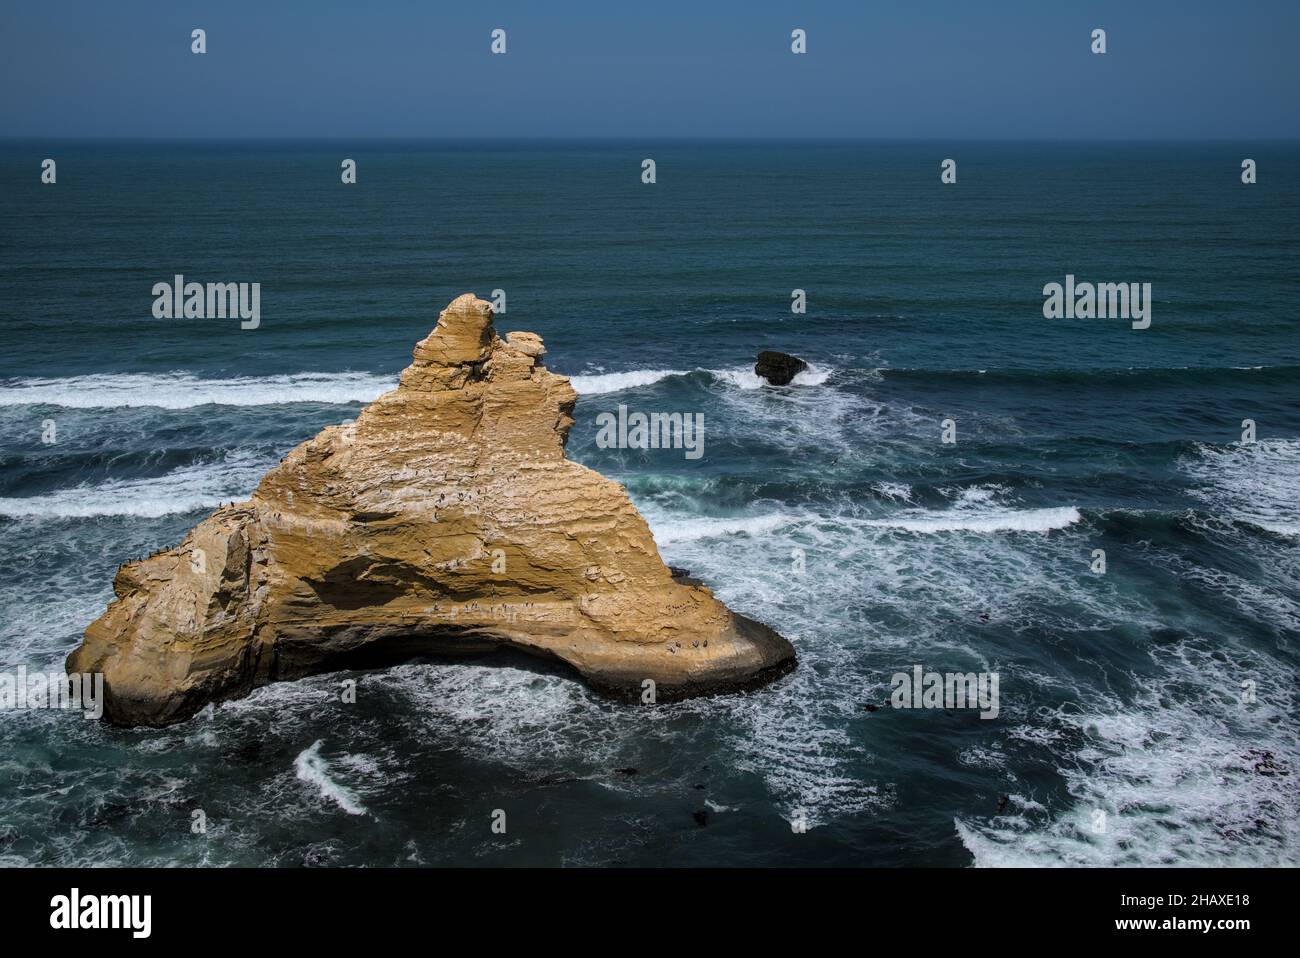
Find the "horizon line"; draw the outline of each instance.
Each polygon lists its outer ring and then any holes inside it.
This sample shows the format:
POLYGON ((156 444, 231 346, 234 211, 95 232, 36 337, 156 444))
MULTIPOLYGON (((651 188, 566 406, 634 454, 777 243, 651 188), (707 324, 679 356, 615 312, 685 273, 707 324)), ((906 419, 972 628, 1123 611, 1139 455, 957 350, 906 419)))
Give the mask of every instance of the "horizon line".
POLYGON ((1166 137, 969 137, 911 136, 879 137, 704 136, 682 135, 628 135, 516 136, 490 135, 457 137, 405 135, 358 135, 308 134, 292 136, 103 136, 59 133, 55 134, 0 135, 0 143, 10 143, 53 140, 116 143, 251 143, 370 142, 450 144, 465 143, 632 143, 648 141, 690 143, 869 144, 900 143, 1035 143, 1158 144, 1179 143, 1300 142, 1300 134, 1293 135, 1166 137))

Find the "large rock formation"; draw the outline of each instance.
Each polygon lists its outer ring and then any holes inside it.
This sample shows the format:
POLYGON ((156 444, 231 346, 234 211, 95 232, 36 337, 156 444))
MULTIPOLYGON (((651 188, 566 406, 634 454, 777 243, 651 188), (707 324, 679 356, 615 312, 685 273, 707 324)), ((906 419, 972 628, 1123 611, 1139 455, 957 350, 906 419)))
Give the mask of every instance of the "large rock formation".
POLYGON ((161 725, 188 717, 210 702, 246 695, 253 687, 318 672, 386 664, 419 654, 476 653, 505 645, 565 661, 596 689, 628 698, 640 697, 646 680, 654 681, 658 700, 754 686, 793 668, 793 648, 771 629, 728 610, 705 587, 675 578, 661 560, 648 527, 619 484, 563 457, 576 396, 567 379, 543 368, 541 339, 530 332, 495 336, 489 304, 466 293, 447 307, 392 391, 373 402, 354 421, 329 427, 298 447, 264 477, 249 500, 222 508, 196 526, 178 547, 120 567, 113 584, 116 597, 68 659, 69 672, 104 672, 107 720, 120 724, 161 725))

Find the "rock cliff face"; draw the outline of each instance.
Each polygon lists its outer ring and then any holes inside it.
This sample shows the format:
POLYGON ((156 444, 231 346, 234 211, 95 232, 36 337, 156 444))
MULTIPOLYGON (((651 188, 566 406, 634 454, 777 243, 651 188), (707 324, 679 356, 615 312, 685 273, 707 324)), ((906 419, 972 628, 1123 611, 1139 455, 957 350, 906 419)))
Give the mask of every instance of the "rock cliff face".
POLYGON ((121 725, 162 725, 189 717, 208 703, 241 696, 259 685, 325 671, 387 664, 418 654, 478 653, 506 645, 567 662, 595 689, 637 699, 652 680, 658 700, 746 688, 779 676, 794 666, 793 648, 773 630, 728 610, 706 588, 675 578, 661 560, 647 525, 619 485, 563 456, 576 396, 567 379, 542 367, 543 342, 531 332, 495 336, 489 304, 466 293, 447 307, 392 391, 370 404, 355 421, 329 427, 298 447, 264 477, 250 499, 219 510, 196 526, 179 546, 118 569, 113 600, 68 659, 69 672, 104 672, 107 720, 121 725))

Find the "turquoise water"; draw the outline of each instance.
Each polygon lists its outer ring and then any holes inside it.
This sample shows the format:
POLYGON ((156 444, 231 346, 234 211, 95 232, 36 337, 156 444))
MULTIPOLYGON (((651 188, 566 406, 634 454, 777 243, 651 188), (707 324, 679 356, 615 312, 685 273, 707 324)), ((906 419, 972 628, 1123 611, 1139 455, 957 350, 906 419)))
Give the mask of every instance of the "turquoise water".
POLYGON ((168 730, 119 731, 60 712, 0 711, 0 853, 6 863, 63 864, 1296 864, 1300 531, 1300 151, 1295 144, 500 144, 496 146, 0 143, 0 654, 4 670, 57 668, 108 600, 117 564, 175 542, 218 503, 244 497, 284 452, 390 387, 445 303, 463 291, 508 294, 498 328, 536 330, 580 394, 569 455, 625 483, 669 563, 688 567, 732 607, 778 628, 799 650, 799 670, 757 693, 643 709, 600 700, 566 674, 506 656, 469 663, 428 661, 273 686, 168 730), (1152 327, 1139 331, 1120 319, 1044 320, 1042 287, 1069 274, 1094 282, 1151 282, 1152 327), (1001 712, 889 709, 890 676, 919 664, 932 671, 997 671, 1001 712), (262 321, 153 319, 151 287, 179 273, 198 282, 260 282, 262 321), (598 449, 596 416, 618 408, 704 414, 706 452, 598 449), (763 387, 750 372, 757 351, 793 351, 813 364, 790 388, 763 387), (1259 184, 1239 183, 1242 157, 1259 161, 1259 184), (939 161, 958 159, 958 184, 939 184, 939 161), (43 157, 58 159, 58 184, 39 184, 43 157), (358 160, 358 184, 339 183, 342 158, 358 160), (339 702, 338 682, 358 679, 357 704, 339 702), (642 158, 656 159, 658 183, 640 183, 642 158), (794 288, 807 290, 807 314, 790 312, 794 288), (1089 571, 1093 549, 1106 550, 1106 574, 1089 571), (1257 442, 1241 443, 1242 419, 1256 421, 1257 442), (491 832, 493 810, 506 810, 507 834, 491 832), (195 809, 207 815, 206 835, 190 831, 195 809), (950 417, 959 441, 939 442, 950 417))

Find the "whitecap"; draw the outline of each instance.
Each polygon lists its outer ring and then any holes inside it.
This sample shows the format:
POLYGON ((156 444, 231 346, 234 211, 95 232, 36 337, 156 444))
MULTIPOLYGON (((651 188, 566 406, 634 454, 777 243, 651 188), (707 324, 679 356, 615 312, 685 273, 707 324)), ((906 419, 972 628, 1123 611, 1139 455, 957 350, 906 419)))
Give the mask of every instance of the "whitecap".
POLYGON ((666 544, 705 539, 742 535, 751 536, 763 534, 800 520, 797 516, 780 514, 729 519, 719 518, 688 518, 672 520, 662 520, 652 523, 652 532, 657 543, 666 544))
POLYGON ((903 483, 882 481, 875 484, 871 487, 886 499, 910 501, 912 497, 912 488, 909 484, 903 483))
POLYGON ((276 463, 273 459, 245 452, 235 452, 219 461, 186 466, 157 477, 107 480, 97 484, 84 484, 33 497, 0 498, 0 516, 50 519, 107 516, 128 516, 151 518, 215 508, 223 503, 246 498, 256 486, 263 474, 276 463))
POLYGON ((1292 784, 1300 744, 1292 722, 1294 673, 1285 665, 1222 638, 1211 649, 1190 642, 1151 650, 1156 674, 1136 680, 1138 695, 1123 699, 1108 693, 1091 693, 1080 706, 1066 704, 1038 714, 1043 727, 1013 729, 1008 742, 1020 741, 1036 755, 1052 755, 1071 798, 1065 805, 1020 801, 1023 814, 954 821, 956 832, 979 866, 1088 866, 1127 867, 1231 865, 1265 867, 1300 864, 1300 846, 1296 842, 1300 800, 1292 784), (1238 701, 1237 675, 1250 675, 1275 696, 1247 706, 1238 701), (1226 668, 1215 656, 1229 653, 1235 666, 1226 668))
MULTIPOLYGON (((753 390, 771 386, 767 380, 756 374, 752 365, 709 371, 715 378, 744 390, 753 390)), ((794 386, 812 386, 824 384, 830 377, 832 370, 808 364, 807 368, 796 374, 789 385, 794 386)))
POLYGON ((1045 532, 1067 527, 1081 521, 1082 517, 1078 508, 1067 507, 977 512, 969 510, 938 512, 910 510, 885 518, 861 520, 863 525, 879 528, 887 528, 919 533, 964 532, 1045 532))
MULTIPOLYGON (((682 377, 697 373, 702 373, 722 383, 744 390, 756 390, 770 385, 755 373, 751 365, 712 370, 697 368, 693 370, 645 369, 611 373, 580 374, 569 377, 571 385, 579 395, 597 395, 651 385, 671 377, 682 377)), ((825 383, 832 373, 831 369, 810 366, 795 376, 791 385, 802 386, 813 386, 825 383)))
POLYGON ((582 374, 569 377, 571 385, 579 395, 595 395, 618 391, 652 384, 672 376, 683 376, 688 374, 685 370, 636 370, 616 373, 582 374))
POLYGON ((352 815, 367 815, 367 809, 350 790, 334 781, 329 775, 330 763, 319 753, 324 740, 318 740, 296 757, 294 767, 298 778, 318 788, 322 796, 333 801, 346 813, 352 815))
POLYGON ((213 379, 201 378, 183 370, 162 374, 97 374, 58 378, 30 378, 9 380, 0 385, 0 406, 43 404, 73 408, 155 407, 175 410, 205 405, 252 406, 309 402, 333 404, 369 403, 396 385, 396 377, 360 372, 316 373, 213 379))
POLYGON ((1247 522, 1266 530, 1293 538, 1300 534, 1300 440, 1271 438, 1225 446, 1198 444, 1196 456, 1185 458, 1181 463, 1185 471, 1203 484, 1192 493, 1224 517, 1247 522))

